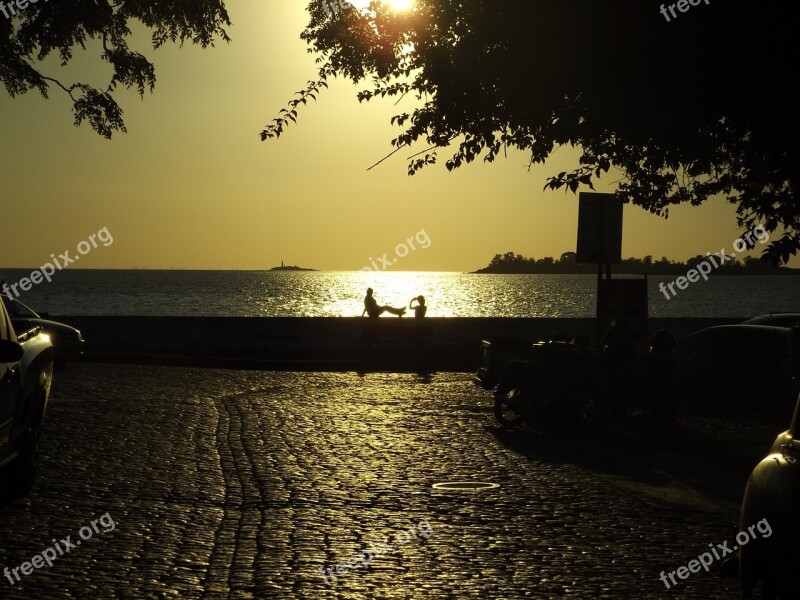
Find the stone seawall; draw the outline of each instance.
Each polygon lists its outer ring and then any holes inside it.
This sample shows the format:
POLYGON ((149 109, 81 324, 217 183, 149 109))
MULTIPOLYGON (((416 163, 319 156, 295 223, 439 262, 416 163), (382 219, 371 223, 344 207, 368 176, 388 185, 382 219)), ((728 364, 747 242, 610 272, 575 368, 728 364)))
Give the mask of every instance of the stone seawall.
MULTIPOLYGON (((419 344, 414 336, 416 324, 413 318, 382 317, 377 323, 366 318, 329 318, 115 317, 65 316, 52 318, 80 328, 86 341, 86 359, 95 362, 126 362, 143 364, 177 364, 287 370, 359 370, 364 366, 392 370, 425 369, 451 371, 474 371, 478 364, 481 340, 499 337, 514 337, 531 340, 548 338, 562 331, 586 343, 594 344, 595 319, 521 318, 430 318, 425 320, 426 333, 419 344), (381 337, 371 346, 361 338, 369 326, 377 326, 381 337)), ((668 329, 680 337, 708 326, 738 322, 742 319, 682 319, 650 319, 647 330, 668 329)))

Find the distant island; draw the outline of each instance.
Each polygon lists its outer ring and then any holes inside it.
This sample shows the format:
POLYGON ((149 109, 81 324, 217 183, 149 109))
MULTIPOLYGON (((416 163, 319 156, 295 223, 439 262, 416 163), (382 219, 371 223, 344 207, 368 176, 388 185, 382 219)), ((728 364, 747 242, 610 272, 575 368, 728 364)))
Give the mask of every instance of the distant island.
POLYGON ((284 265, 284 262, 282 261, 280 266, 274 267, 269 270, 272 271, 317 271, 314 269, 306 268, 302 268, 298 266, 284 265))
MULTIPOLYGON (((529 258, 508 251, 505 254, 496 254, 487 267, 472 272, 472 274, 597 274, 597 265, 590 263, 576 263, 576 252, 564 252, 557 261, 552 256, 539 259, 529 258)), ((665 256, 655 262, 649 254, 643 258, 624 258, 621 264, 612 266, 612 272, 623 274, 682 275, 708 257, 699 255, 684 262, 669 261, 665 256)), ((714 270, 714 274, 727 275, 800 275, 800 269, 784 267, 776 267, 759 259, 747 256, 741 261, 735 258, 714 270)))

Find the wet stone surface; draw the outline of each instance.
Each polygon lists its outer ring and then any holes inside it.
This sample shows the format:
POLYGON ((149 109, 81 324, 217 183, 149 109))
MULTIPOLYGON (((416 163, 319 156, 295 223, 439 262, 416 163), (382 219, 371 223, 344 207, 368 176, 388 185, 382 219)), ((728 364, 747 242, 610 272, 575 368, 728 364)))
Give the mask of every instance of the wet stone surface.
POLYGON ((114 531, 101 531, 14 585, 0 578, 0 598, 455 598, 737 598, 738 582, 700 571, 667 592, 658 574, 686 564, 713 543, 731 539, 737 515, 733 508, 704 509, 681 503, 655 503, 575 458, 593 453, 591 447, 568 458, 528 432, 508 433, 496 428, 488 394, 475 387, 467 374, 434 374, 277 373, 96 365, 78 365, 59 372, 43 432, 41 476, 31 497, 0 508, 0 568, 15 568, 68 535, 79 541, 79 529, 108 512, 115 524, 114 531), (335 566, 382 542, 393 544, 363 568, 360 563, 337 574, 335 566), (457 492, 433 489, 433 483, 479 481, 501 484, 497 489, 457 492), (325 581, 320 569, 334 569, 325 581))

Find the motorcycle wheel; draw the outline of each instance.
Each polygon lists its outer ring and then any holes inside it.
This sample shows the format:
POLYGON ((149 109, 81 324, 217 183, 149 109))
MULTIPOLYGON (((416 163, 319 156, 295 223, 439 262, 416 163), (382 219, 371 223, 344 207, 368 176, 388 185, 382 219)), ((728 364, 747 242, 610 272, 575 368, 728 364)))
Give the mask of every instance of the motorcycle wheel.
POLYGON ((525 417, 525 412, 521 409, 512 401, 518 399, 522 391, 518 388, 506 389, 508 390, 499 389, 495 394, 494 414, 498 422, 505 427, 513 427, 521 423, 525 417))

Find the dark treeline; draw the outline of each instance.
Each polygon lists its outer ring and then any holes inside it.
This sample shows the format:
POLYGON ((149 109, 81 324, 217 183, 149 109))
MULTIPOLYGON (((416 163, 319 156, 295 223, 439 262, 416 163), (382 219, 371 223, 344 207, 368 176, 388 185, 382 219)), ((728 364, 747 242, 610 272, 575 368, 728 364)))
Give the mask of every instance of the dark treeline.
MULTIPOLYGON (((473 273, 489 274, 592 274, 597 272, 597 265, 590 263, 577 263, 575 252, 566 252, 557 260, 552 257, 546 257, 539 259, 529 258, 507 251, 505 254, 496 254, 487 267, 478 270, 473 273)), ((637 274, 682 275, 709 257, 700 255, 683 262, 670 261, 665 257, 654 261, 652 256, 648 255, 643 258, 624 258, 621 264, 612 266, 614 272, 622 274, 637 274)), ((713 269, 713 273, 724 275, 793 275, 800 274, 800 269, 777 268, 759 259, 747 256, 741 262, 735 257, 718 268, 713 269)))

